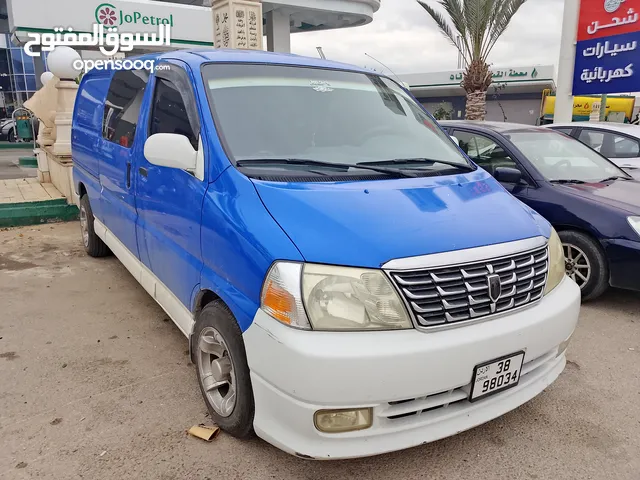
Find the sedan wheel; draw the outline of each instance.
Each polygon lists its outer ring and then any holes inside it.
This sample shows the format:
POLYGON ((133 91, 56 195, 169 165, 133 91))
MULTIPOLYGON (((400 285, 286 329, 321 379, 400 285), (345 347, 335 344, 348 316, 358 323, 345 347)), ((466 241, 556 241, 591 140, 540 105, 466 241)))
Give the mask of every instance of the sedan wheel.
POLYGON ((563 246, 565 258, 565 264, 566 274, 576 282, 581 289, 583 289, 591 277, 592 268, 588 259, 584 251, 577 246, 572 244, 564 243, 563 246))

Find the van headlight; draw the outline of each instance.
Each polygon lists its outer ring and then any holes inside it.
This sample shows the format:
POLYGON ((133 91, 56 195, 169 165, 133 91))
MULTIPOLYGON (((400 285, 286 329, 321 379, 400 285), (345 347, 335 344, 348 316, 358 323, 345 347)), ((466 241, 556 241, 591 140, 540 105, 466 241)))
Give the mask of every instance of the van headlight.
POLYGON ((554 289, 563 279, 565 275, 565 261, 562 243, 556 231, 552 228, 548 244, 549 252, 549 269, 547 281, 544 294, 546 295, 554 289))
POLYGON ((288 262, 276 262, 268 272, 263 287, 261 297, 261 308, 273 318, 293 327, 318 330, 381 330, 408 329, 413 327, 402 301, 386 276, 381 270, 313 264, 304 264, 288 262))

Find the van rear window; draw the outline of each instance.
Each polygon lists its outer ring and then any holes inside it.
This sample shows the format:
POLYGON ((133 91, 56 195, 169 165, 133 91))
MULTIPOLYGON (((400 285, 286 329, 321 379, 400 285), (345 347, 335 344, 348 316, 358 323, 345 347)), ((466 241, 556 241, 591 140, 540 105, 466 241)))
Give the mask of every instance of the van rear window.
POLYGON ((121 70, 115 72, 109 88, 105 105, 103 120, 103 138, 130 149, 133 143, 141 105, 148 80, 148 72, 141 70, 121 70))

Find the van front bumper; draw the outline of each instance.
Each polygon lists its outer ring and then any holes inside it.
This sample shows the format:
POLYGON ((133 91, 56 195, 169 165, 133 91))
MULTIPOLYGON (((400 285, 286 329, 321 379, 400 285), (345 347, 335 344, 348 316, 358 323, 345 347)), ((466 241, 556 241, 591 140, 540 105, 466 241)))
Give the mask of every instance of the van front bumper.
POLYGON ((447 437, 489 421, 519 406, 539 394, 559 376, 566 364, 565 353, 558 348, 573 334, 579 315, 580 291, 574 282, 566 278, 553 291, 534 306, 480 323, 434 332, 413 330, 368 332, 318 332, 297 330, 283 325, 259 310, 244 336, 255 401, 254 429, 259 436, 285 451, 305 458, 332 459, 360 457, 403 449, 447 437), (518 386, 473 403, 466 401, 475 365, 521 350, 526 352, 518 386), (316 410, 371 407, 373 411, 372 427, 359 431, 329 434, 318 431, 313 423, 316 410))

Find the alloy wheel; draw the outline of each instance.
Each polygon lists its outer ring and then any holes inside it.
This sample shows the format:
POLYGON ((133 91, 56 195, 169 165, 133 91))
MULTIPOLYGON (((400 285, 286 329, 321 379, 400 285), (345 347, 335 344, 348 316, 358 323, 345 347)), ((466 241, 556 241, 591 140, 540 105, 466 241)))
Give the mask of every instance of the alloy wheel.
POLYGON ((212 327, 207 327, 201 331, 198 341, 198 371, 200 380, 207 399, 216 413, 223 417, 228 417, 234 410, 236 403, 236 380, 232 358, 226 343, 219 331, 212 327))
POLYGON ((590 279, 592 270, 591 265, 584 251, 575 245, 564 243, 563 247, 565 258, 565 266, 566 274, 576 282, 580 288, 584 288, 590 279))
POLYGON ((86 210, 83 205, 80 209, 80 223, 82 235, 83 242, 84 246, 88 248, 89 242, 88 216, 86 210))

